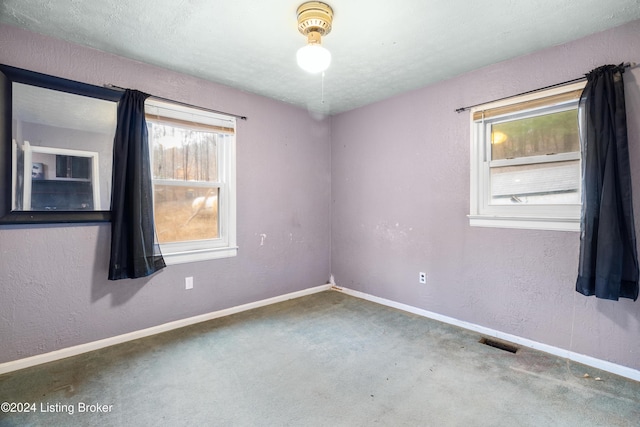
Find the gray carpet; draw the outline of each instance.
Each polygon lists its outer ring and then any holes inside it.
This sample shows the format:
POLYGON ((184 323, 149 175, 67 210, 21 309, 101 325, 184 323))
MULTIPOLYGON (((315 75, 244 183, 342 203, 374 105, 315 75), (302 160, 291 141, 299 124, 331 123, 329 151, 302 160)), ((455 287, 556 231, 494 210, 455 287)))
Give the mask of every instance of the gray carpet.
POLYGON ((514 354, 479 343, 480 335, 332 291, 316 294, 0 376, 0 402, 28 402, 36 412, 0 414, 1 426, 206 426, 610 426, 640 426, 640 383, 525 348, 514 354))

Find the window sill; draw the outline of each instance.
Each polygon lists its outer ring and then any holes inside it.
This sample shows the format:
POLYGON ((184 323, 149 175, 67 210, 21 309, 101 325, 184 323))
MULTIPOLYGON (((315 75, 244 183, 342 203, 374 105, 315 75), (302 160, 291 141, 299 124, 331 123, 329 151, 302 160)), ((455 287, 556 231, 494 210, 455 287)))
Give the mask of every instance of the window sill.
POLYGON ((215 248, 193 251, 161 253, 167 265, 173 265, 193 262, 235 257, 238 251, 238 247, 225 247, 221 248, 215 248))
POLYGON ((483 215, 468 215, 470 226, 481 227, 506 228, 528 229, 537 230, 564 231, 580 232, 580 220, 572 218, 542 218, 520 217, 489 216, 483 215))

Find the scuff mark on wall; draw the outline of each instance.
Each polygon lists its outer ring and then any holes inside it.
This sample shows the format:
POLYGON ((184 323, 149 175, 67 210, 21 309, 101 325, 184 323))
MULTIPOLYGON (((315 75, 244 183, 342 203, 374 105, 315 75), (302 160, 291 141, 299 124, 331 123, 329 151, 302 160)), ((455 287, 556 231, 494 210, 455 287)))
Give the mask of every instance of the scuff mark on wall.
POLYGON ((391 243, 398 239, 406 239, 408 236, 407 232, 401 228, 400 229, 400 224, 396 222, 393 226, 384 221, 375 227, 374 232, 376 237, 384 241, 391 243))

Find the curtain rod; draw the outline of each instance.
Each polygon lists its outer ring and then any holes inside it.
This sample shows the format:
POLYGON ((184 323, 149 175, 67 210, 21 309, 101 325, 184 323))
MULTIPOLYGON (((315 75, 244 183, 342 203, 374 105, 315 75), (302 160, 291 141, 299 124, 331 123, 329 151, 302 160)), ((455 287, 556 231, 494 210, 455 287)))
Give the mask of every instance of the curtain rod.
MULTIPOLYGON (((179 101, 177 101, 162 97, 153 95, 148 95, 151 97, 159 100, 176 104, 187 107, 215 113, 222 114, 234 117, 246 121, 248 117, 244 116, 235 114, 211 109, 193 105, 179 101)), ((104 84, 104 87, 122 91, 127 90, 125 88, 111 84, 104 84)))
MULTIPOLYGON (((494 100, 473 105, 459 108, 455 110, 456 113, 460 113, 468 110, 472 108, 492 102, 495 102, 515 97, 529 94, 553 88, 558 87, 564 86, 569 84, 581 81, 586 80, 586 76, 585 76, 555 84, 532 90, 494 100)), ((624 68, 634 68, 638 65, 634 62, 628 62, 621 64, 624 68)))

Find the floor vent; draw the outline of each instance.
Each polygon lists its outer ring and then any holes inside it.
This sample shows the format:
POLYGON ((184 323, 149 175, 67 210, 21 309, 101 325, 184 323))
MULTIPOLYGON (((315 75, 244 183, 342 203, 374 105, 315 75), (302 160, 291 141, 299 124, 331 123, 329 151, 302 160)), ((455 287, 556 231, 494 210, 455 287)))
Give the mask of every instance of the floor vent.
POLYGON ((515 354, 519 349, 518 347, 512 344, 487 338, 483 338, 478 342, 501 350, 515 354))

